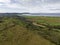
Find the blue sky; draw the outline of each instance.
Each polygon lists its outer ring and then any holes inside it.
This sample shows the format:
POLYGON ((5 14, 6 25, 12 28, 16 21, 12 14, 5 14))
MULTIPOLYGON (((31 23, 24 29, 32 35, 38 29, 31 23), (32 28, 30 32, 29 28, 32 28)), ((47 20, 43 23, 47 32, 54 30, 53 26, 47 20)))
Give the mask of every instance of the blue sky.
POLYGON ((60 0, 0 0, 0 12, 3 12, 1 13, 6 12, 30 12, 35 13, 33 12, 38 13, 42 13, 40 12, 45 13, 60 13, 60 0))

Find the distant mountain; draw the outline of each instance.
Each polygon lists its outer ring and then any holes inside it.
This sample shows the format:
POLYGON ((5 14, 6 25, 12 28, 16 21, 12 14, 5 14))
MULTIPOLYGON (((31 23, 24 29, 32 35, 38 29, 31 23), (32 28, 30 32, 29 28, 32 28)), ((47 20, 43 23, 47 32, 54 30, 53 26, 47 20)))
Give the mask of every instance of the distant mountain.
POLYGON ((14 16, 18 14, 19 13, 0 13, 0 16, 14 16))
POLYGON ((3 16, 13 16, 20 15, 27 14, 31 14, 26 12, 25 12, 23 13, 0 13, 0 17, 3 16))
POLYGON ((25 15, 30 16, 28 15, 33 16, 60 16, 60 13, 34 13, 24 12, 22 13, 0 13, 0 17, 5 16, 12 17, 17 15, 21 16, 19 15, 25 15))

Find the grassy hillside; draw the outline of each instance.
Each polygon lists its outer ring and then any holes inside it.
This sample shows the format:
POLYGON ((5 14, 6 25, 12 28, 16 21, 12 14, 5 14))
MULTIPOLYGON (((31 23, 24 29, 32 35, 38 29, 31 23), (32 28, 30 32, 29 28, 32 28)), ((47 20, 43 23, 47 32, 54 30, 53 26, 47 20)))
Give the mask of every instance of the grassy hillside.
POLYGON ((60 17, 52 17, 40 16, 25 16, 25 17, 34 22, 41 24, 42 23, 46 23, 52 25, 60 25, 60 17))
POLYGON ((0 17, 0 45, 60 45, 60 17, 32 17, 28 16, 26 17, 18 16, 14 16, 12 17, 0 17))
MULTIPOLYGON (((60 37, 59 39, 60 35, 60 32, 56 30, 60 30, 60 29, 56 29, 55 31, 55 28, 51 30, 48 29, 50 28, 44 25, 42 25, 46 27, 44 27, 36 25, 34 25, 32 20, 31 19, 33 18, 28 17, 25 19, 24 17, 20 17, 18 16, 16 17, 0 17, 0 45, 57 45, 55 44, 59 45, 60 44, 59 40, 60 42, 60 37)), ((33 17, 34 21, 34 24, 36 20, 36 23, 38 19, 34 19, 33 17)), ((44 18, 44 17, 43 16, 43 18, 44 18)), ((39 18, 39 20, 40 20, 40 19, 39 18)), ((58 20, 59 20, 59 19, 58 18, 58 20)), ((38 24, 39 24, 39 23, 38 22, 38 24)), ((56 22, 56 24, 57 24, 57 23, 56 22)))
POLYGON ((27 16, 25 17, 29 19, 28 20, 32 21, 32 22, 36 27, 33 29, 36 30, 37 33, 46 39, 49 40, 57 45, 60 45, 60 17, 40 17, 36 16, 38 17, 34 16, 27 16))

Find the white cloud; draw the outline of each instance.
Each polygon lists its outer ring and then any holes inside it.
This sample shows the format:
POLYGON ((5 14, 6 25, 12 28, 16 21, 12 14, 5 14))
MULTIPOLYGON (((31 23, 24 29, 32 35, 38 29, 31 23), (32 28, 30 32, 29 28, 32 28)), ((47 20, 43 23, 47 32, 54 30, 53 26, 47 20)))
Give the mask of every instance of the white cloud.
POLYGON ((11 2, 9 1, 11 0, 0 0, 0 2, 7 3, 11 2))
MULTIPOLYGON (((22 12, 26 11, 29 12, 45 12, 43 13, 51 12, 49 13, 56 12, 60 12, 60 10, 56 10, 59 9, 60 9, 60 3, 53 3, 51 5, 51 2, 56 2, 56 1, 56 0, 55 1, 53 0, 48 1, 50 0, 0 0, 0 12, 22 12), (55 10, 52 9, 57 9, 55 10)), ((57 1, 58 2, 60 1, 58 0, 57 1)))

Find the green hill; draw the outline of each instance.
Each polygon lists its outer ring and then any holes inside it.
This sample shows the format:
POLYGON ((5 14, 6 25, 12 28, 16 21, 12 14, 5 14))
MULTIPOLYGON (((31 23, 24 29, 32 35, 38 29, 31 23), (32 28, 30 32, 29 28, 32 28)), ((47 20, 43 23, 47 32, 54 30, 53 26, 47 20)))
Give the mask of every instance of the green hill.
MULTIPOLYGON (((49 39, 45 39, 43 35, 46 35, 44 31, 45 31, 43 27, 40 27, 33 24, 32 24, 32 22, 29 21, 23 17, 19 17, 18 15, 17 17, 3 17, 0 19, 0 45, 55 45, 55 43, 53 43, 54 41, 51 41, 49 40, 50 38, 49 39), (41 29, 41 32, 40 32, 41 29), (41 34, 40 34, 41 33, 41 34), (43 33, 44 33, 44 34, 43 33)), ((49 31, 48 32, 49 33, 49 31)), ((46 28, 47 29, 47 28, 46 28)), ((48 36, 48 35, 47 36, 48 36)))

